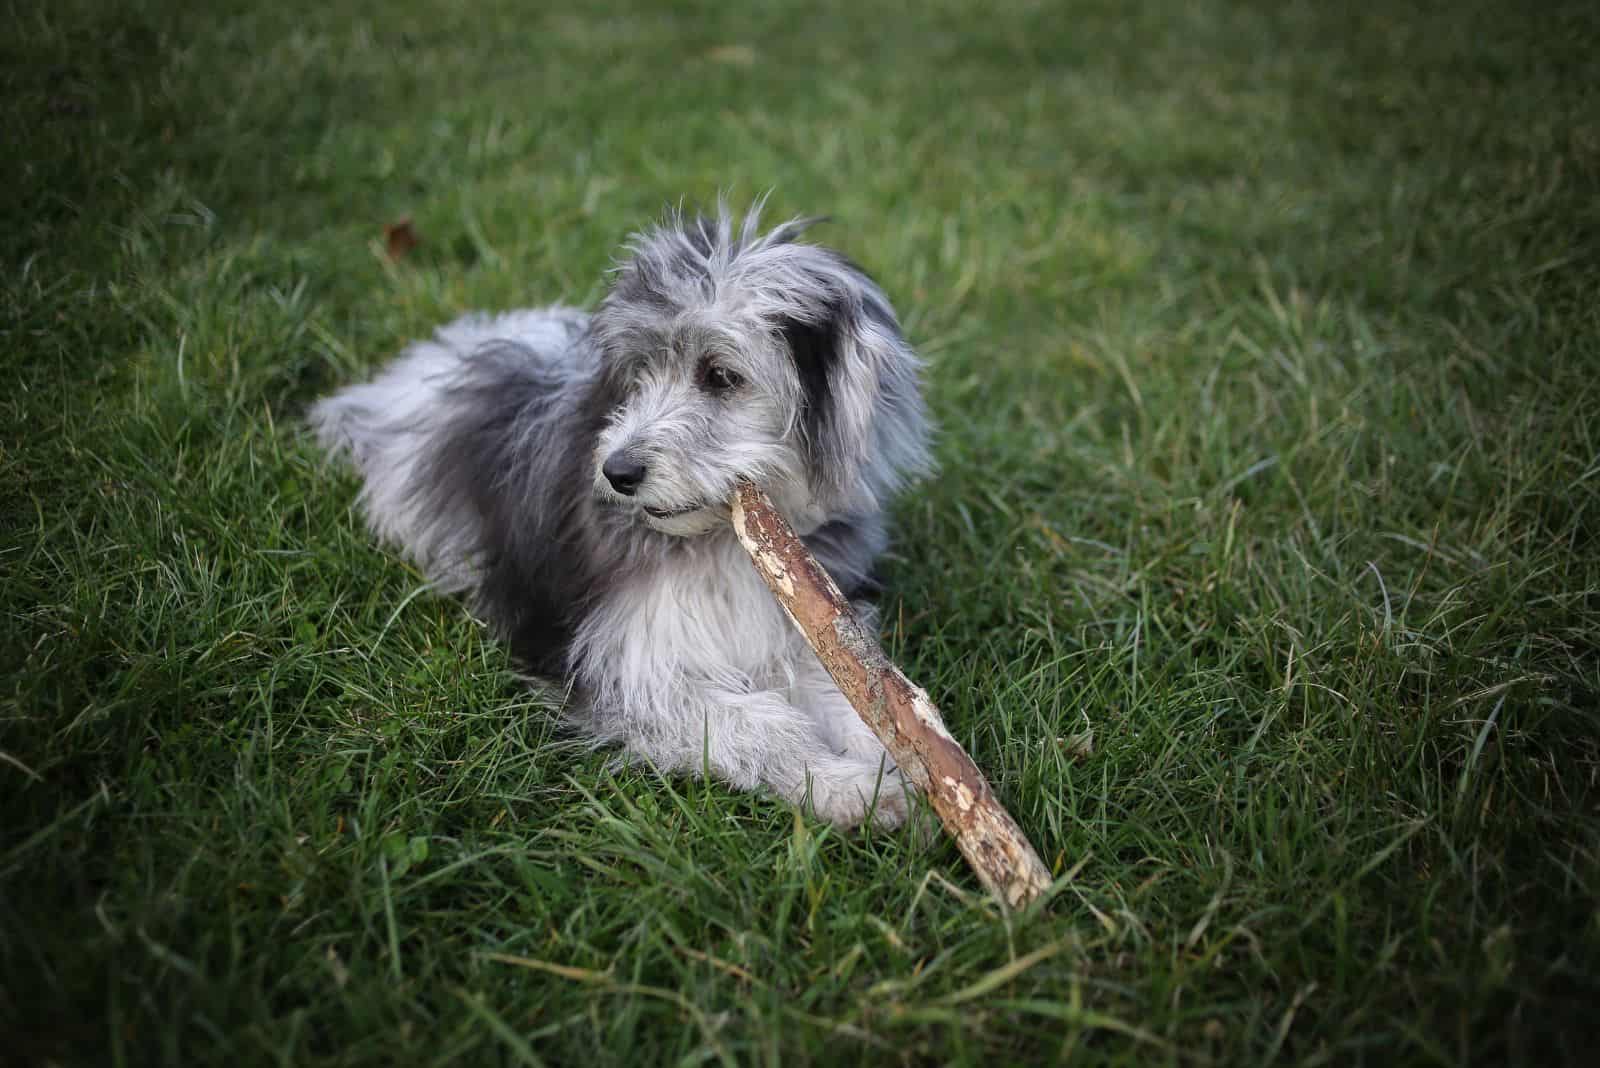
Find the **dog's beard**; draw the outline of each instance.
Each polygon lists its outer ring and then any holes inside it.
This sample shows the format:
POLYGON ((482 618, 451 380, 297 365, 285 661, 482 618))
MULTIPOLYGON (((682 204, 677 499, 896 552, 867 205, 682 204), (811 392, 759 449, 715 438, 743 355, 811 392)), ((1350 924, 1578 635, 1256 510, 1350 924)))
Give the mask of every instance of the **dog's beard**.
POLYGON ((714 498, 719 496, 697 490, 692 493, 685 492, 680 498, 690 503, 681 504, 669 503, 661 499, 659 491, 640 494, 636 497, 619 494, 612 489, 597 468, 593 484, 593 491, 603 507, 617 510, 630 520, 657 532, 679 537, 694 537, 711 533, 730 520, 728 501, 714 498))
POLYGON ((668 515, 656 515, 645 509, 641 509, 641 516, 644 523, 652 529, 665 534, 681 537, 697 537, 713 532, 729 520, 728 509, 719 504, 706 505, 686 511, 678 511, 668 515))

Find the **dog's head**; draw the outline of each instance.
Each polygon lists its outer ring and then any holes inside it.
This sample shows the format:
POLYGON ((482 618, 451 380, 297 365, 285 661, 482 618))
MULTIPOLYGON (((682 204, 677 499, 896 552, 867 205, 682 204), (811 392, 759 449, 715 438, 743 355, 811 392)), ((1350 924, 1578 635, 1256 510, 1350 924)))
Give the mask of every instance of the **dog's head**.
POLYGON ((833 251, 796 241, 811 220, 796 220, 762 233, 754 209, 737 228, 727 213, 689 219, 677 216, 635 239, 592 323, 601 362, 599 394, 608 412, 592 459, 595 491, 616 506, 636 508, 641 521, 662 532, 687 536, 712 530, 727 517, 727 501, 737 480, 747 477, 765 488, 802 534, 839 515, 877 510, 908 476, 925 469, 927 428, 919 386, 920 361, 906 343, 885 294, 858 267, 833 251))

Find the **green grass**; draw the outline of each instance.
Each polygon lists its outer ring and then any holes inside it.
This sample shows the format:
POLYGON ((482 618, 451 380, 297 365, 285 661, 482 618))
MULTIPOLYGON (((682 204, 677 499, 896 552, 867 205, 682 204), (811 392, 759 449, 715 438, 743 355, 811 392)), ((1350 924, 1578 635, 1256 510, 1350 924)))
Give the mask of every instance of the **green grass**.
POLYGON ((580 5, 564 15, 515 4, 61 2, 4 10, 0 447, 0 1061, 42 1064, 1081 1063, 1577 1063, 1600 1036, 1600 89, 1593 5, 1217 3, 580 5), (320 459, 299 423, 305 404, 461 310, 595 299, 618 240, 669 202, 771 190, 776 213, 831 212, 819 232, 881 277, 926 356, 942 474, 901 505, 884 634, 1062 878, 1052 901, 1028 916, 999 914, 946 842, 836 833, 769 799, 628 771, 567 746, 460 603, 416 594, 420 577, 372 545, 352 511, 353 479, 320 459), (411 214, 424 243, 397 266, 378 249, 382 224, 411 214))

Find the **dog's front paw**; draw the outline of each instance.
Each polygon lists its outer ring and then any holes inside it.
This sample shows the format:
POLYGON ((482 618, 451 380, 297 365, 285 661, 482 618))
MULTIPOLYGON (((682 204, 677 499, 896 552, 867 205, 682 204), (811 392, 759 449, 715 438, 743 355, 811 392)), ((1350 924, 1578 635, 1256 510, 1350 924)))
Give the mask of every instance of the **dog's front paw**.
POLYGON ((882 829, 893 829, 904 823, 912 804, 911 789, 893 765, 857 763, 812 773, 808 798, 811 807, 818 817, 843 828, 854 828, 870 817, 874 825, 882 829))

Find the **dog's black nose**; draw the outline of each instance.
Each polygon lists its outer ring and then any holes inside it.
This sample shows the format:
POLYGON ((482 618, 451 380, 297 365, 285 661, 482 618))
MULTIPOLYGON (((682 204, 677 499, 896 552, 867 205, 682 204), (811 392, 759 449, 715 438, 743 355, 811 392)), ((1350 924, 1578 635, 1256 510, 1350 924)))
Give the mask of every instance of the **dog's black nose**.
POLYGON ((645 476, 647 468, 643 462, 622 452, 617 452, 608 457, 602 465, 602 473, 615 491, 625 496, 633 496, 645 476))

